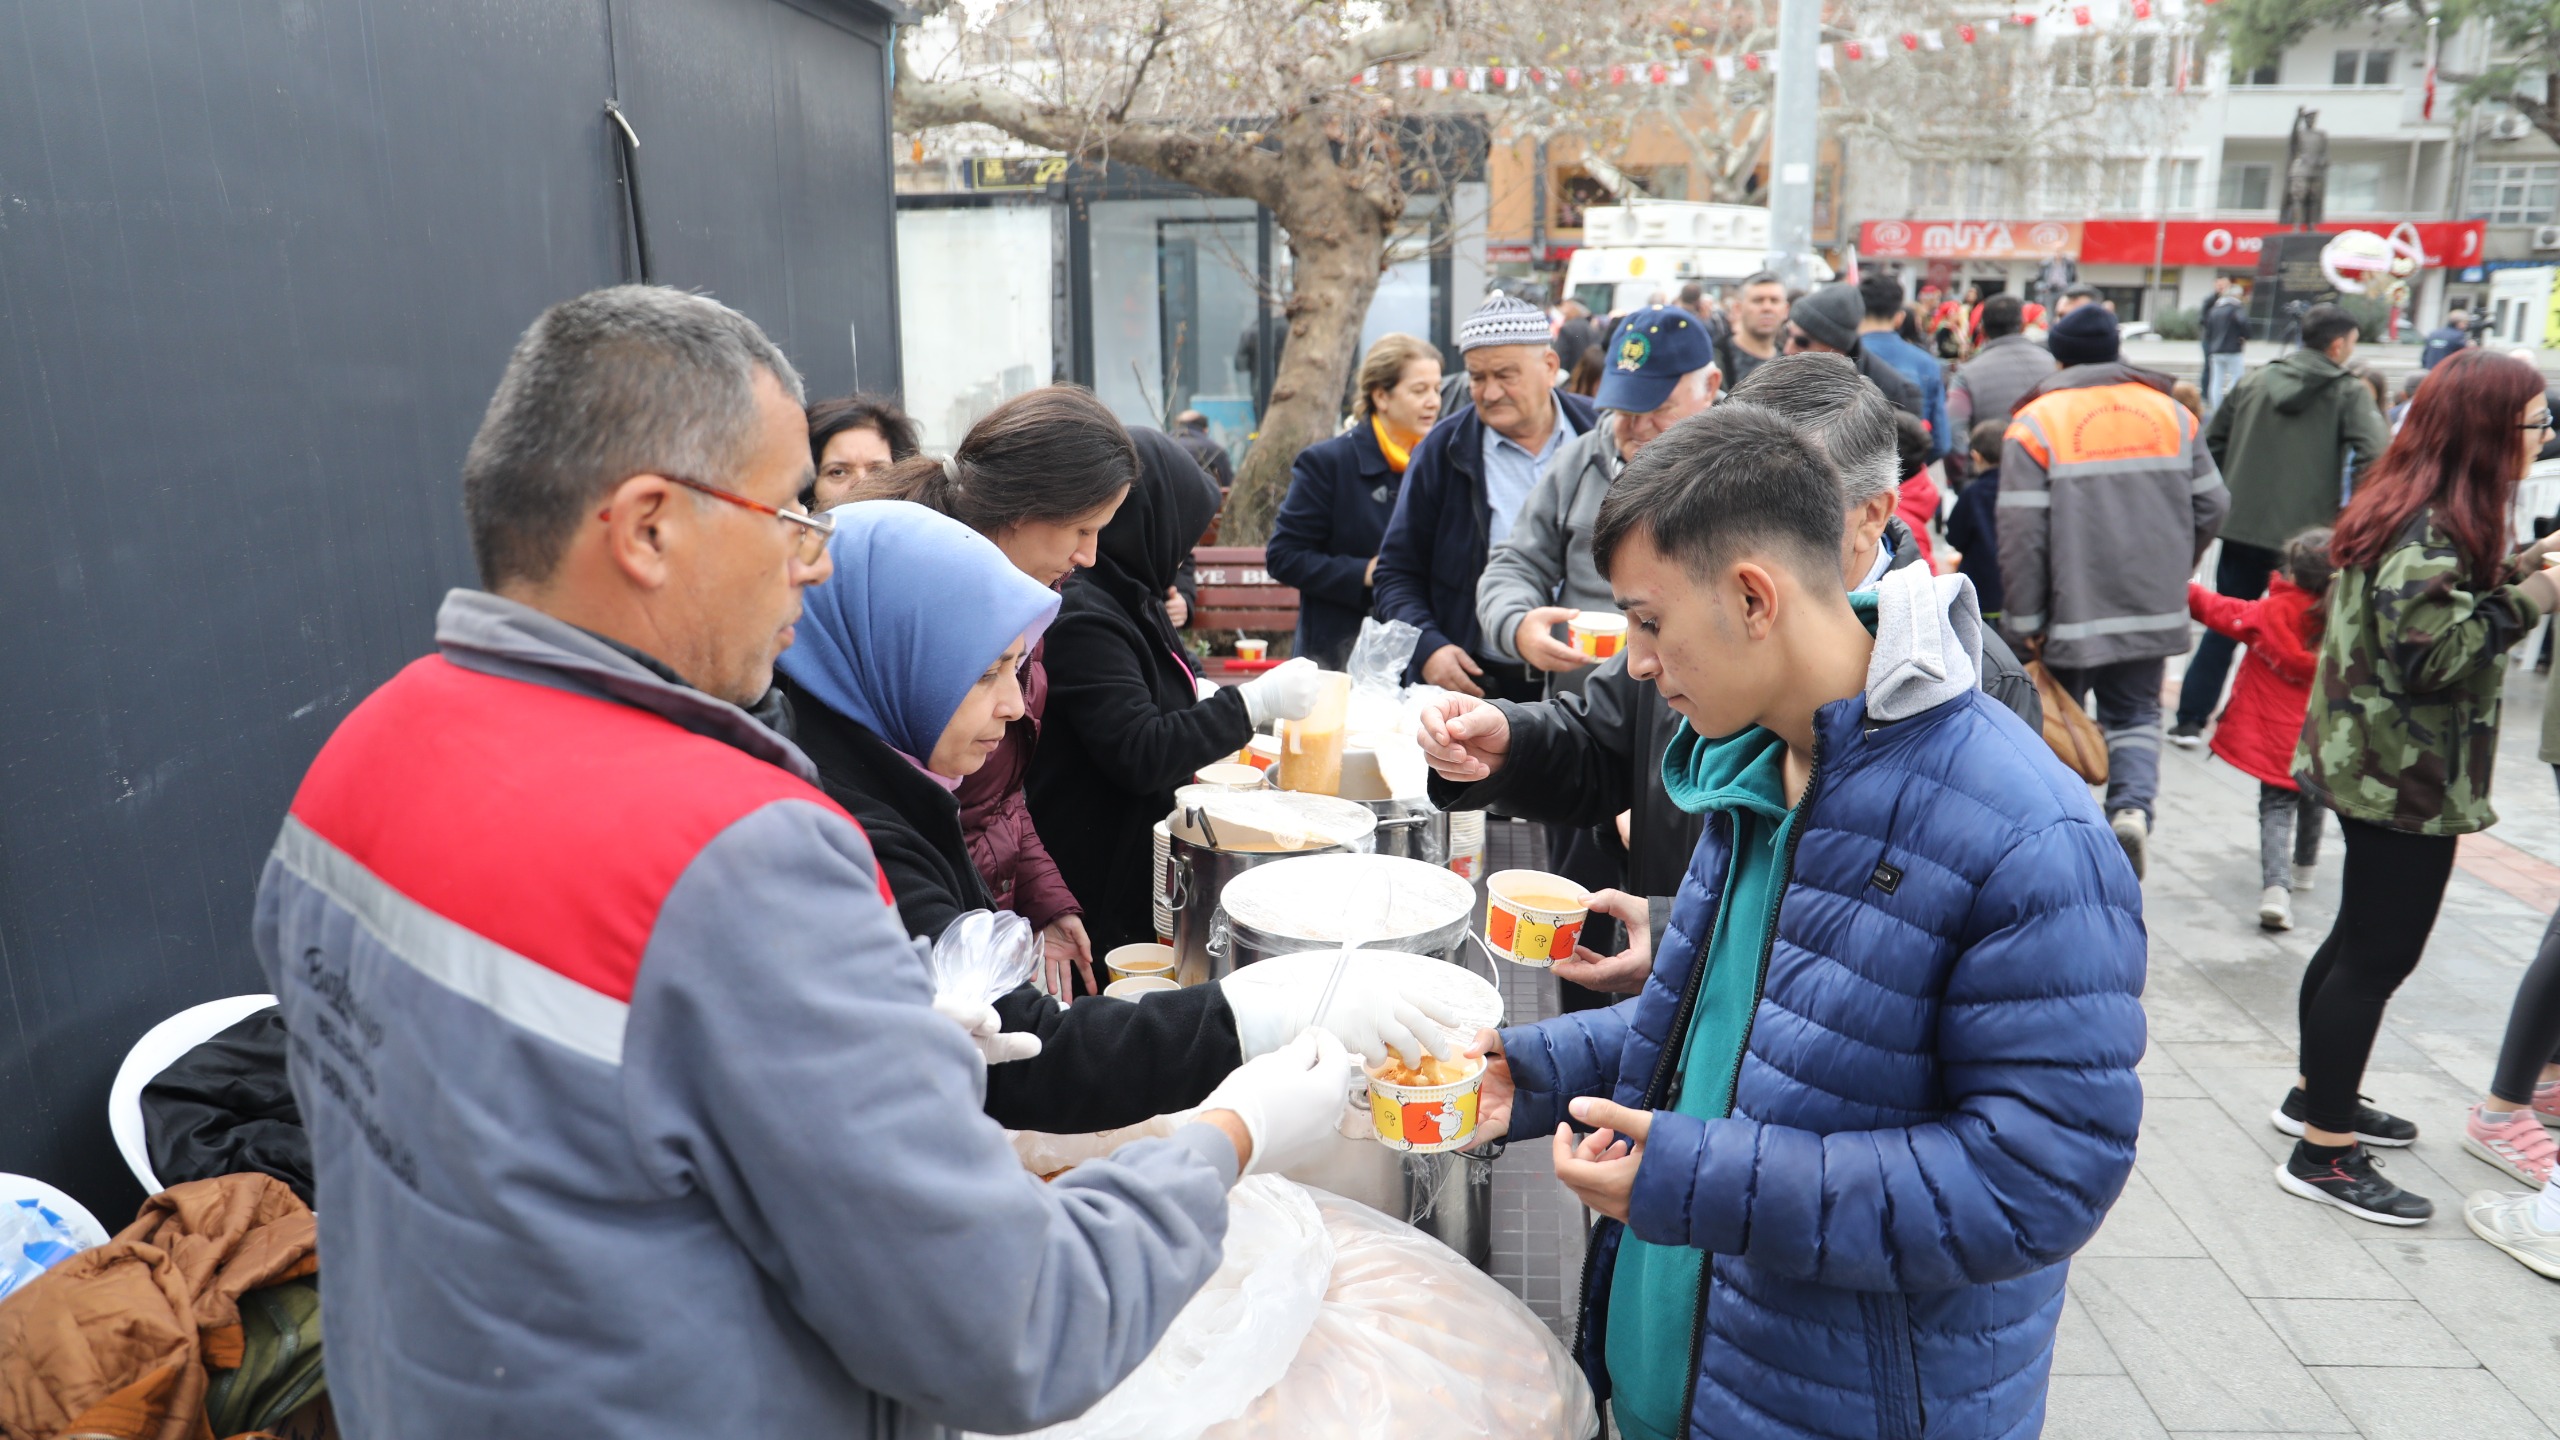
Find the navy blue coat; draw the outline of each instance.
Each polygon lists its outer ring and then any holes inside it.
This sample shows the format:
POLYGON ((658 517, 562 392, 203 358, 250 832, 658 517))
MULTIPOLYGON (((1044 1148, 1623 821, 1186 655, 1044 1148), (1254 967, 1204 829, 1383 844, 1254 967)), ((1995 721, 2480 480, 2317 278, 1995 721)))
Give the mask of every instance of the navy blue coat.
MULTIPOLYGON (((1414 450, 1380 547, 1375 589, 1375 611, 1382 618, 1407 620, 1423 631, 1407 679, 1419 682, 1423 663, 1444 646, 1455 643, 1488 667, 1507 663, 1516 672, 1520 665, 1490 656, 1477 617, 1477 584, 1489 556, 1490 505, 1481 473, 1485 424, 1471 404, 1442 419, 1414 450)), ((1586 398, 1556 390, 1560 421, 1568 438, 1589 430, 1597 414, 1586 398)))
POLYGON ((1371 607, 1366 565, 1377 554, 1402 478, 1391 468, 1369 423, 1361 422, 1350 431, 1302 450, 1293 462, 1291 482, 1275 518, 1266 549, 1266 568, 1273 578, 1300 591, 1300 607, 1293 654, 1317 658, 1328 669, 1340 669, 1371 607))
MULTIPOLYGON (((2130 1173, 2140 1115, 2145 939, 2138 882, 2084 786, 2018 718, 1976 690, 1899 723, 1870 725, 1860 696, 1818 712, 1814 770, 1729 1119, 1656 1112, 1630 1202, 1633 1229, 1647 1241, 1710 1251, 1689 1434, 1719 1440, 1985 1440, 2038 1433, 2069 1256, 2091 1237, 2130 1173)), ((1654 1110, 1668 1091, 1674 1035, 1700 984, 1699 944, 1711 931, 1730 856, 1729 823, 1713 816, 1700 841, 1646 988, 1636 1000, 1503 1032, 1518 1093, 1509 1133, 1542 1144, 1577 1095, 1654 1110)), ((1595 1227, 1577 1356, 1603 1396, 1607 1283, 1623 1226, 1595 1227)))

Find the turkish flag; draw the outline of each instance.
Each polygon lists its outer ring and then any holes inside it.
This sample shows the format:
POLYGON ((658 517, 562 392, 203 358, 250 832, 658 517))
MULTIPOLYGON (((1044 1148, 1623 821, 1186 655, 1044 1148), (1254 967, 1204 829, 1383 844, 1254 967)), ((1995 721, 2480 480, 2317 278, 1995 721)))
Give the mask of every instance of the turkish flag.
POLYGON ((1756 72, 1763 68, 1762 55, 1758 52, 1745 52, 1742 58, 1743 66, 1748 70, 1756 72))
POLYGON ((1646 77, 1646 83, 1654 85, 1661 85, 1667 83, 1668 75, 1667 66, 1660 62, 1654 62, 1648 66, 1646 77))
POLYGON ((1917 51, 1920 47, 1920 37, 1915 33, 1905 32, 1900 38, 1906 51, 1917 51))
POLYGON ((1971 23, 1957 26, 1957 36, 1962 43, 1969 44, 1975 43, 1977 36, 1975 27, 1971 23))
POLYGON ((2152 7, 2151 0, 2131 0, 2131 12, 2134 19, 2139 20, 2148 20, 2152 15, 2152 7))
POLYGON ((2075 6, 2071 13, 2076 26, 2086 28, 2093 24, 2093 15, 2089 6, 2075 6))
POLYGON ((1495 66, 1490 69, 1489 76, 1492 87, 1499 89, 1506 88, 1508 79, 1508 73, 1505 67, 1495 66))
POLYGON ((1842 47, 1846 58, 1851 61, 1858 61, 1866 58, 1861 44, 1856 41, 1846 41, 1842 47))
POLYGON ((1609 70, 1609 83, 1613 86, 1621 86, 1626 82, 1627 68, 1623 65, 1613 65, 1609 70))

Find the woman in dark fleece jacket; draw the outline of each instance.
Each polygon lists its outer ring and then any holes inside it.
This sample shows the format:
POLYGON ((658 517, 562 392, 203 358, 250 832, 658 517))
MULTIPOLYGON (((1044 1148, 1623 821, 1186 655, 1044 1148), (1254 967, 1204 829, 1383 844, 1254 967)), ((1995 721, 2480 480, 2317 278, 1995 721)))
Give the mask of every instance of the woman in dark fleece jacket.
MULTIPOLYGON (((791 697, 794 738, 818 769, 823 790, 861 824, 909 934, 929 943, 967 911, 991 908, 964 838, 955 790, 1001 746, 1009 724, 1024 712, 1018 675, 1060 601, 970 528, 917 504, 879 500, 836 509, 830 580, 809 589, 795 644, 777 664, 777 681, 791 697)), ((1071 1133, 1111 1128, 1197 1104, 1242 1059, 1292 1039, 1311 1020, 1309 988, 1248 979, 1151 995, 1138 1004, 1100 997, 1066 1008, 1027 984, 996 1000, 992 1011, 1004 1030, 1039 1035, 1038 1054, 989 1067, 986 1110, 1005 1126, 1071 1133)), ((1437 1007, 1408 1005, 1380 987, 1345 984, 1327 1025, 1351 1047, 1383 1059, 1385 1047, 1456 1046, 1435 1021, 1437 1007)))
POLYGON ((1214 483, 1167 435, 1143 428, 1130 433, 1138 455, 1138 477, 1117 514, 1100 535, 1096 563, 1068 579, 1061 611, 1045 642, 1050 688, 1048 724, 1026 782, 1031 815, 1084 911, 1096 953, 1152 939, 1152 826, 1172 811, 1174 790, 1202 767, 1243 748, 1257 728, 1273 719, 1304 717, 1317 698, 1313 662, 1297 659, 1249 683, 1203 696, 1162 598, 1220 504, 1214 483))

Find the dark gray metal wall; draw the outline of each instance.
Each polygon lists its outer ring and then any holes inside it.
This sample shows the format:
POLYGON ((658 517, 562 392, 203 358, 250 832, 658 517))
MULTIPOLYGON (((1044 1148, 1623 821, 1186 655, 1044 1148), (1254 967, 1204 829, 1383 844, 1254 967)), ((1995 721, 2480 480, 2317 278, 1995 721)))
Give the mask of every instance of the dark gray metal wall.
POLYGON ((634 276, 601 105, 616 90, 635 127, 656 279, 717 294, 762 323, 823 395, 864 383, 894 390, 898 350, 883 13, 848 0, 0 0, 0 450, 0 1168, 62 1183, 116 1229, 140 1198, 108 1141, 103 1100, 116 1063, 146 1027, 188 1003, 262 988, 248 941, 259 863, 305 764, 353 703, 429 645, 436 602, 472 575, 458 501, 458 463, 515 337, 545 304, 634 276))

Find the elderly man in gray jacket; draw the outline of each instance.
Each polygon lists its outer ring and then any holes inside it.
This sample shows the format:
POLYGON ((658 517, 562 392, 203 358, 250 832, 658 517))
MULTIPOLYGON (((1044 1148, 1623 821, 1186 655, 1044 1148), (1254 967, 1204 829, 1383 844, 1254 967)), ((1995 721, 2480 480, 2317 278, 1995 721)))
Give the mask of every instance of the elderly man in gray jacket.
POLYGON ((1640 310, 1624 321, 1612 336, 1595 402, 1601 421, 1559 450, 1529 494, 1507 537, 1491 551, 1477 590, 1478 617, 1487 643, 1501 659, 1519 661, 1547 674, 1547 695, 1578 692, 1594 658, 1581 654, 1566 638, 1566 626, 1578 611, 1616 612, 1610 587, 1593 563, 1589 538, 1600 504, 1621 467, 1646 443, 1676 422, 1711 406, 1720 387, 1711 340, 1699 317, 1674 305, 1640 310))
POLYGON ((829 574, 828 523, 798 508, 812 473, 797 375, 752 322, 702 296, 622 286, 553 306, 520 341, 464 465, 463 498, 485 590, 453 591, 437 620, 437 646, 360 703, 323 746, 293 800, 259 885, 254 943, 292 1038, 290 1068, 316 1162, 331 1398, 346 1434, 370 1437, 934 1437, 953 1427, 1014 1434, 1080 1414, 1137 1365, 1220 1261, 1229 1185, 1328 1145, 1358 1069, 1329 1038, 1311 1034, 1232 1073, 1193 1122, 1042 1185, 981 1108, 988 1057, 1012 1055, 978 996, 938 996, 860 826, 818 788, 810 760, 769 725, 773 659, 790 642, 804 589, 829 574))

